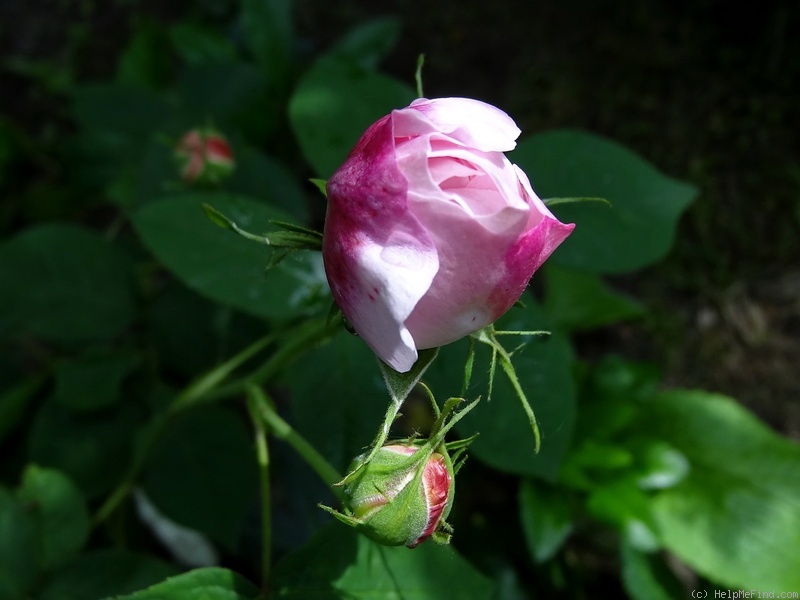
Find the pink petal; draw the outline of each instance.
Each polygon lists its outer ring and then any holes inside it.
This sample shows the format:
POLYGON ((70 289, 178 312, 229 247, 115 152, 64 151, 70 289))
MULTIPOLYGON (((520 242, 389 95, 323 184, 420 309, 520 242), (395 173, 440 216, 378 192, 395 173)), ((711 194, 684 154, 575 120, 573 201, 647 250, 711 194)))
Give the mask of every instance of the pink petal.
POLYGON ((409 108, 420 112, 433 124, 437 130, 448 135, 469 147, 488 152, 493 151, 503 152, 513 150, 521 131, 512 119, 503 111, 489 104, 477 100, 465 98, 440 98, 438 99, 420 99, 413 101, 409 108))

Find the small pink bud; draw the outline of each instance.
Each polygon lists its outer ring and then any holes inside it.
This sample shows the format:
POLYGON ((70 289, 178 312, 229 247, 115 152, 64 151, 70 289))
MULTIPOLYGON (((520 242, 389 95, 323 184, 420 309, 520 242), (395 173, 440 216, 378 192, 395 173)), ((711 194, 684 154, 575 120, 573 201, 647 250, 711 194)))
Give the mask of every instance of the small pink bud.
MULTIPOLYGON (((444 520, 449 512, 453 500, 454 484, 451 466, 447 455, 432 453, 426 461, 409 461, 408 457, 418 452, 419 448, 413 445, 391 444, 381 448, 368 464, 364 465, 353 481, 345 486, 345 506, 348 511, 348 522, 369 537, 385 545, 405 545, 412 548, 436 533, 447 530, 444 520)), ((361 456, 354 461, 351 469, 356 469, 365 458, 361 456)))
POLYGON ((227 139, 220 133, 212 128, 190 130, 180 140, 175 150, 175 157, 181 169, 181 177, 188 183, 210 184, 214 185, 219 183, 231 174, 235 166, 232 149, 227 139))

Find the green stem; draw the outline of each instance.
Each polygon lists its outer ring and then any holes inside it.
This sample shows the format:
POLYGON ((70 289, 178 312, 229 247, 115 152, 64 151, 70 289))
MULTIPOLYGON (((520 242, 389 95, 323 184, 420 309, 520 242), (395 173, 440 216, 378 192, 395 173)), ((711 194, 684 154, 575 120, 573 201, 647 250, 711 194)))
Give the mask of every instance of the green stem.
POLYGON ((276 335, 268 334, 255 342, 224 363, 207 372, 187 386, 175 399, 169 408, 169 412, 177 412, 189 405, 200 400, 211 392, 236 369, 274 341, 276 335))
POLYGON ((259 416, 268 426, 270 433, 279 439, 283 440, 292 446, 297 453, 305 460, 324 482, 331 488, 336 497, 341 500, 342 496, 341 487, 334 485, 343 480, 341 476, 319 452, 288 423, 279 416, 271 400, 261 388, 251 383, 246 385, 248 394, 256 406, 259 416))
POLYGON ((269 451, 265 423, 258 415, 258 401, 254 396, 251 390, 248 390, 248 407, 255 430, 255 437, 257 460, 259 471, 259 479, 261 499, 261 512, 262 564, 262 585, 265 590, 269 581, 271 569, 271 559, 272 540, 271 517, 270 468, 269 451))
POLYGON ((277 350, 259 369, 240 379, 205 394, 203 400, 212 401, 237 395, 243 393, 251 384, 262 385, 273 377, 295 358, 311 348, 323 342, 335 332, 326 319, 314 319, 306 322, 288 337, 288 341, 277 350))

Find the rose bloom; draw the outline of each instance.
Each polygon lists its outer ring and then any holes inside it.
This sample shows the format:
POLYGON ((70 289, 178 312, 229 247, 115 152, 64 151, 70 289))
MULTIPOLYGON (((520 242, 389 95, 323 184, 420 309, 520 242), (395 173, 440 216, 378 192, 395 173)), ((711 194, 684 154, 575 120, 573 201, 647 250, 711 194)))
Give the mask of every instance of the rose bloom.
POLYGON ((526 175, 502 153, 513 149, 520 131, 512 119, 501 110, 480 101, 465 98, 417 99, 408 107, 394 111, 369 127, 343 164, 327 182, 328 205, 322 246, 325 269, 334 299, 355 330, 382 360, 401 373, 410 370, 417 358, 417 350, 445 345, 493 323, 518 300, 533 274, 575 227, 559 222, 535 194, 526 175))

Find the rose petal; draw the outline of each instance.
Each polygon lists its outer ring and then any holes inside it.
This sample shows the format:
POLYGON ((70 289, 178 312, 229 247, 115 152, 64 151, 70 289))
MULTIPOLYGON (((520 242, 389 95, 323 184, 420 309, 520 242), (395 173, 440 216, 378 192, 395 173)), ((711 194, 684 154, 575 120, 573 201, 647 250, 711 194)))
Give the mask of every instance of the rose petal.
POLYGON ((409 108, 421 112, 434 125, 437 130, 448 135, 469 147, 488 152, 493 151, 503 152, 513 150, 521 131, 510 117, 498 108, 478 100, 463 98, 440 98, 431 100, 427 99, 420 99, 413 101, 409 108))

